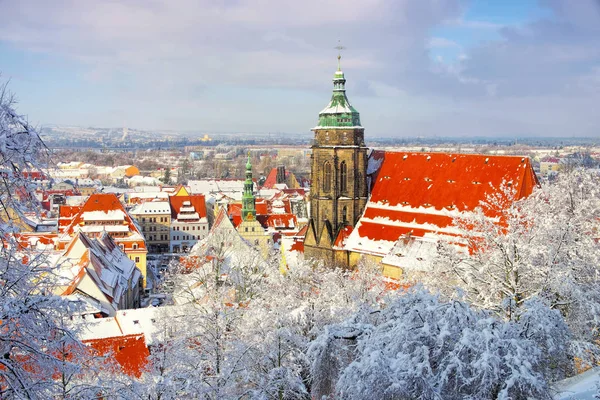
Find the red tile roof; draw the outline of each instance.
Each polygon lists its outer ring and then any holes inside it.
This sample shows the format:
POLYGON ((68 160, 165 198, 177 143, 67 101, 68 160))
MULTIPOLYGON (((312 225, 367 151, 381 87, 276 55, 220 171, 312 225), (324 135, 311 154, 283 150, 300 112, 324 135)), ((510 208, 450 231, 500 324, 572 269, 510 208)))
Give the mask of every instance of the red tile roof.
MULTIPOLYGON (((123 212, 125 222, 129 228, 129 232, 139 235, 139 240, 135 241, 139 250, 144 250, 146 246, 144 239, 136 224, 124 207, 115 194, 111 193, 106 194, 102 193, 91 194, 83 205, 79 207, 79 211, 73 216, 69 225, 61 229, 60 218, 59 221, 59 230, 72 236, 76 233, 75 227, 83 222, 83 217, 86 212, 90 212, 99 211, 106 212, 119 210, 123 212)), ((125 241, 128 238, 122 238, 114 237, 117 242, 125 241)), ((64 244, 65 240, 70 240, 70 238, 64 237, 59 240, 64 244)), ((65 210, 65 214, 73 211, 65 210)))
POLYGON ((255 207, 257 214, 268 214, 268 208, 269 206, 266 199, 260 198, 255 200, 255 207))
POLYGON ((407 205, 414 207, 432 207, 441 210, 453 204, 459 211, 473 209, 491 193, 497 190, 504 181, 513 183, 517 191, 517 198, 527 197, 538 183, 528 158, 517 156, 496 156, 465 154, 426 153, 385 152, 383 162, 373 186, 370 203, 384 202, 387 206, 407 205))
POLYGON ((205 199, 204 195, 198 194, 187 196, 170 196, 169 201, 171 206, 171 210, 172 218, 176 219, 184 202, 189 201, 199 215, 200 218, 206 218, 207 215, 205 199))
MULTIPOLYGON (((465 154, 391 152, 374 151, 371 156, 370 164, 380 167, 371 172, 372 185, 371 196, 363 214, 346 245, 346 249, 378 254, 387 254, 394 242, 403 236, 409 234, 413 237, 422 237, 429 233, 440 233, 451 236, 456 234, 452 228, 453 220, 451 213, 474 209, 491 194, 498 192, 503 183, 510 184, 514 192, 514 197, 506 200, 510 202, 528 196, 539 183, 528 158, 519 156, 500 156, 465 154)), ((488 211, 488 216, 494 216, 492 211, 488 211)))
POLYGON ((98 339, 84 340, 83 342, 87 344, 100 353, 114 359, 119 365, 122 371, 130 376, 140 377, 148 364, 149 352, 145 342, 144 334, 134 334, 98 339))
POLYGON ((266 215, 257 215, 257 219, 261 224, 264 228, 285 229, 295 229, 297 225, 297 217, 293 214, 270 214, 266 215))
POLYGON ((338 248, 340 249, 344 247, 346 240, 349 236, 353 230, 353 227, 350 225, 345 225, 339 232, 337 237, 334 242, 333 246, 334 248, 338 248))
POLYGON ((272 168, 267 177, 262 187, 262 188, 267 189, 271 189, 277 182, 277 168, 272 168))

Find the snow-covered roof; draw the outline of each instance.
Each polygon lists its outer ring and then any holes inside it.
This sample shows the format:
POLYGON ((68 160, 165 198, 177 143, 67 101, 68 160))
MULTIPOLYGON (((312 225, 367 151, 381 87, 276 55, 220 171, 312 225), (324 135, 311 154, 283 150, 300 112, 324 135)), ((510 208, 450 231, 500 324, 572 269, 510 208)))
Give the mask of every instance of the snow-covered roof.
POLYGON ((130 212, 130 213, 134 215, 153 214, 171 214, 171 209, 169 201, 147 201, 142 203, 135 206, 130 212))
POLYGON ((460 233, 453 225, 453 219, 457 214, 474 209, 492 193, 497 192, 506 181, 516 190, 515 200, 529 195, 538 183, 528 158, 517 156, 499 156, 466 154, 390 152, 374 151, 371 155, 368 167, 372 184, 371 196, 359 221, 346 241, 345 250, 385 256, 384 261, 397 266, 404 263, 407 268, 419 269, 419 260, 431 252, 431 246, 427 240, 414 240, 418 248, 412 250, 400 249, 399 239, 408 237, 435 239, 441 235, 445 237, 456 237, 460 233))
POLYGON ((190 191, 194 194, 203 194, 223 192, 228 193, 243 192, 244 186, 244 180, 225 180, 208 179, 204 180, 195 180, 189 181, 188 186, 190 187, 190 191))
POLYGON ((124 220, 125 215, 123 211, 119 210, 108 210, 106 211, 91 211, 83 212, 81 218, 82 216, 83 221, 120 221, 124 220))

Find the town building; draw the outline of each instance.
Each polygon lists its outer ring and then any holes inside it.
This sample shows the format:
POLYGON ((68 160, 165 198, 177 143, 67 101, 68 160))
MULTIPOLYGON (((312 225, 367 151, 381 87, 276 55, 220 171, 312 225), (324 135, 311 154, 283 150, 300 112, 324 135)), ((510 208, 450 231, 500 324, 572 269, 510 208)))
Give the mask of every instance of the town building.
POLYGON ((319 121, 316 127, 312 129, 315 134, 315 139, 312 147, 310 204, 311 216, 304 246, 307 258, 318 258, 330 263, 334 263, 334 255, 332 247, 340 229, 347 225, 354 226, 358 221, 367 201, 368 196, 367 177, 367 148, 364 142, 364 129, 361 124, 358 111, 350 104, 345 91, 346 80, 339 64, 340 57, 338 55, 338 70, 334 73, 333 92, 330 102, 319 114, 319 121))
POLYGON ((59 228, 58 249, 65 249, 78 232, 83 232, 90 238, 101 237, 103 233, 108 233, 115 242, 136 265, 142 274, 144 281, 143 285, 146 286, 146 260, 147 250, 145 240, 139 227, 126 210, 115 194, 101 194, 97 193, 91 195, 82 206, 62 206, 59 215, 59 228), (68 207, 63 213, 63 207, 68 207))
MULTIPOLYGON (((338 65, 333 81, 334 89, 330 103, 319 115, 319 124, 314 128, 315 140, 312 149, 310 218, 304 242, 304 258, 321 260, 327 264, 354 267, 363 259, 380 264, 386 276, 397 279, 410 271, 425 271, 434 256, 438 241, 459 242, 458 233, 453 224, 455 215, 471 212, 490 196, 506 193, 506 205, 530 195, 535 187, 539 184, 528 157, 466 154, 377 151, 368 151, 364 144, 364 128, 360 125, 359 113, 349 104, 344 87, 346 80, 338 65)), ((498 216, 488 213, 492 219, 498 216)))
POLYGON ((180 187, 169 199, 171 214, 170 239, 170 251, 175 253, 180 252, 187 252, 199 241, 205 238, 208 234, 210 228, 207 216, 207 210, 204 196, 199 194, 190 195, 184 187, 180 187))
POLYGON ((143 287, 143 281, 141 273, 134 263, 105 231, 101 236, 91 239, 81 232, 77 232, 57 262, 57 275, 59 280, 56 290, 56 295, 67 296, 75 301, 87 304, 82 312, 98 316, 114 316, 117 310, 139 308, 143 287))
POLYGON ((130 210, 130 214, 134 217, 141 228, 141 231, 145 238, 149 253, 165 253, 170 251, 170 237, 171 215, 171 207, 169 201, 154 199, 156 200, 146 201, 136 205, 130 210))
POLYGON ((260 250, 262 256, 266 259, 272 247, 272 236, 263 227, 257 219, 257 212, 255 204, 255 199, 253 191, 254 185, 252 177, 252 168, 250 156, 249 154, 246 166, 246 179, 244 185, 244 191, 242 196, 241 223, 237 226, 237 230, 240 236, 246 240, 253 246, 260 250))

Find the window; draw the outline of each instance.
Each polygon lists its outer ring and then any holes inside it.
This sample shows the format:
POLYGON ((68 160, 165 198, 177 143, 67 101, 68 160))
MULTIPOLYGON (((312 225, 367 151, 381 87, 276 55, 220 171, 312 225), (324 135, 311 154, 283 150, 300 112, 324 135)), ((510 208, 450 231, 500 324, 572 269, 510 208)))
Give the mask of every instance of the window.
POLYGON ((340 165, 340 188, 341 192, 346 192, 347 190, 347 166, 345 161, 343 161, 340 165))
POLYGON ((143 223, 146 222, 146 220, 143 216, 141 220, 143 223))
POLYGON ((119 244, 120 249, 123 250, 124 250, 124 244, 119 244))
POLYGON ((342 210, 342 221, 343 223, 347 223, 348 222, 347 219, 347 208, 345 205, 342 210))
POLYGON ((135 242, 132 246, 132 248, 135 249, 133 250, 138 249, 138 244, 136 243, 135 242))
POLYGON ((255 245, 259 245, 259 241, 257 238, 254 243, 255 245))
POLYGON ((248 232, 248 227, 245 227, 245 232, 248 232))
POLYGON ((135 262, 138 263, 140 262, 140 257, 135 256, 137 257, 135 257, 135 262))
POLYGON ((331 165, 328 161, 324 163, 323 172, 323 191, 327 193, 331 190, 331 165))

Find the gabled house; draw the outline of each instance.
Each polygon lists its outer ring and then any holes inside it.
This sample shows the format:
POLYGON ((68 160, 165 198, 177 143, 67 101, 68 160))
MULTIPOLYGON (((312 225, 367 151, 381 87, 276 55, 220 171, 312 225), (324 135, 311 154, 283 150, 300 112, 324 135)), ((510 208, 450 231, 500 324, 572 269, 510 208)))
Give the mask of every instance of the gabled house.
POLYGON ((104 233, 99 237, 93 239, 88 237, 83 232, 77 232, 57 262, 57 274, 59 278, 55 293, 62 296, 69 296, 73 299, 87 303, 87 310, 97 310, 98 314, 105 316, 114 316, 117 310, 139 307, 142 289, 142 276, 134 261, 129 259, 108 233, 104 233))
POLYGON ((179 189, 177 194, 169 197, 171 212, 170 241, 170 252, 189 251, 197 242, 203 239, 208 235, 209 229, 205 199, 204 195, 184 195, 179 189))
POLYGON ((59 235, 58 249, 65 249, 75 235, 79 232, 85 233, 87 237, 92 238, 100 237, 104 233, 108 233, 115 242, 136 265, 143 275, 145 288, 146 282, 146 258, 147 250, 145 240, 140 228, 126 210, 115 194, 101 194, 97 193, 91 195, 87 200, 78 210, 72 209, 65 211, 64 218, 71 222, 60 221, 64 217, 59 218, 59 229, 63 235, 59 235))

